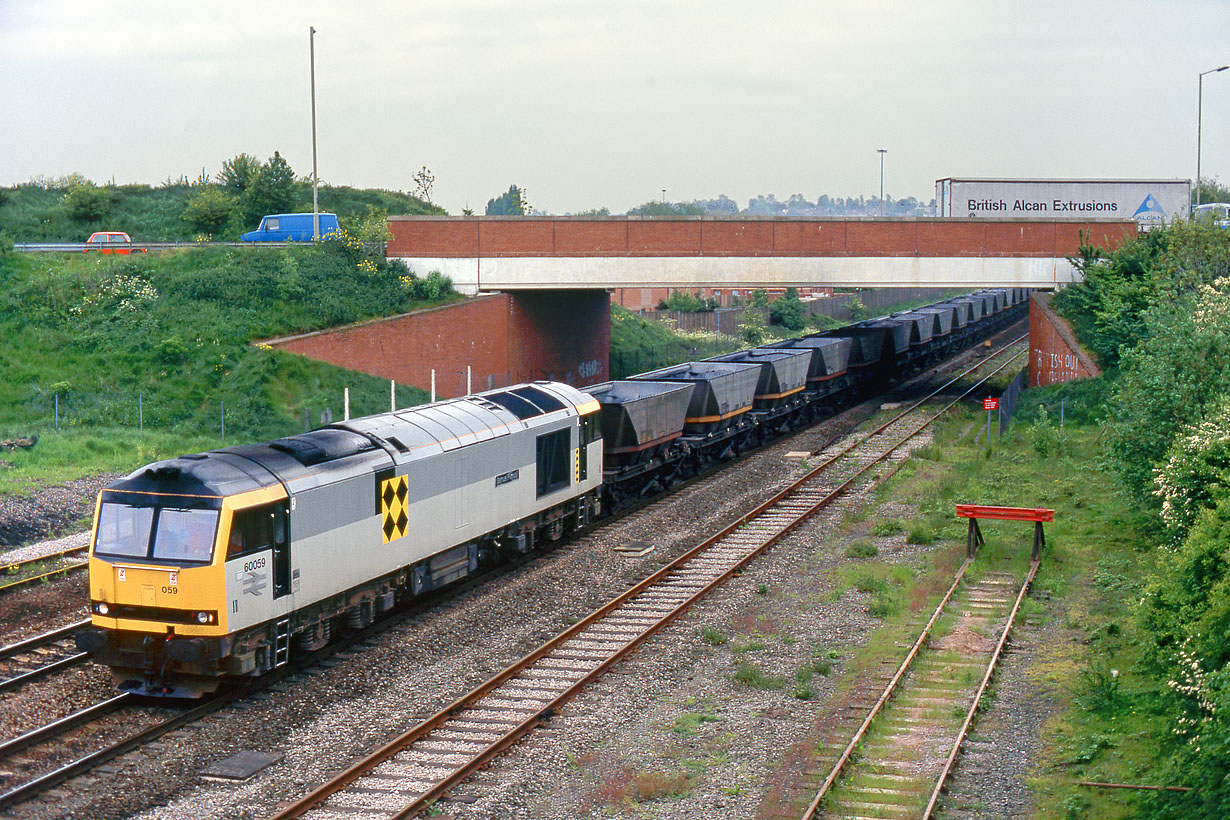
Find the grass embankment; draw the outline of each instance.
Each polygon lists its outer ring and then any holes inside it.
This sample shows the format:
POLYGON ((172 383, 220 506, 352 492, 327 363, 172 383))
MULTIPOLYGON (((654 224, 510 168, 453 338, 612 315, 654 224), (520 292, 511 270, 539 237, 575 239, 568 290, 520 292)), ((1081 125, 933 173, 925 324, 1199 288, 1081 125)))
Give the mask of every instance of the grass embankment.
MULTIPOLYGON (((2 454, 9 467, 0 471, 0 493, 26 488, 31 480, 56 481, 104 472, 127 471, 153 459, 222 445, 223 417, 227 444, 266 439, 304 430, 306 412, 314 428, 327 407, 336 419, 342 416, 343 389, 349 386, 351 415, 376 413, 389 408, 388 381, 250 344, 257 339, 318 329, 404 312, 456 297, 439 278, 411 279, 403 266, 367 256, 357 245, 331 240, 320 245, 255 251, 205 248, 128 257, 87 255, 33 256, 0 253, 0 440, 39 435, 37 447, 2 454)), ((427 399, 422 390, 398 385, 398 404, 405 406, 427 399)))
POLYGON ((611 378, 618 379, 683 362, 706 358, 746 347, 745 343, 732 337, 708 333, 681 333, 660 322, 645 319, 622 307, 611 306, 611 349, 609 362, 611 378))
MULTIPOLYGON (((955 503, 971 503, 1054 508, 1055 522, 1046 526, 1046 548, 1034 589, 1042 595, 1026 600, 1021 617, 1035 626, 1049 624, 1058 639, 1038 648, 1036 661, 1026 673, 1032 683, 1046 691, 1054 709, 1041 733, 1045 756, 1029 781, 1036 803, 1034 818, 1116 818, 1132 816, 1144 802, 1173 798, 1152 793, 1091 789, 1073 784, 1081 780, 1157 784, 1156 761, 1170 734, 1159 704, 1167 686, 1142 667, 1133 609, 1158 557, 1141 534, 1142 520, 1126 511, 1109 475, 1097 468, 1100 428, 1090 421, 1103 397, 1097 385, 1063 389, 1065 427, 1057 428, 1059 390, 1034 390, 1023 393, 1016 422, 990 450, 973 441, 986 418, 977 407, 954 408, 937 427, 934 443, 920 449, 876 492, 881 506, 850 515, 832 538, 845 545, 846 564, 819 570, 836 599, 852 588, 869 594, 868 612, 884 623, 851 658, 844 686, 857 687, 859 679, 880 669, 883 657, 900 657, 950 581, 964 554, 967 522, 955 516, 955 503), (936 544, 929 553, 904 560, 890 557, 900 549, 903 534, 906 544, 936 544)), ((1023 578, 1033 537, 1032 525, 986 520, 980 525, 988 543, 970 570, 971 580, 989 570, 1009 570, 1023 578)))
MULTIPOLYGON (((192 223, 189 204, 205 192, 233 196, 220 184, 169 180, 156 187, 142 184, 104 185, 92 189, 96 203, 84 213, 73 207, 69 193, 86 181, 73 177, 24 184, 0 189, 0 236, 14 242, 83 242, 95 230, 125 231, 137 242, 192 241, 206 233, 217 241, 237 241, 242 232, 256 229, 257 222, 242 215, 241 200, 236 196, 229 210, 223 209, 211 230, 192 223)), ((372 210, 381 214, 444 214, 442 209, 413 196, 395 191, 326 185, 319 186, 319 210, 338 214, 344 227, 352 229, 372 210)), ((289 211, 312 211, 312 192, 310 182, 292 182, 289 211)))

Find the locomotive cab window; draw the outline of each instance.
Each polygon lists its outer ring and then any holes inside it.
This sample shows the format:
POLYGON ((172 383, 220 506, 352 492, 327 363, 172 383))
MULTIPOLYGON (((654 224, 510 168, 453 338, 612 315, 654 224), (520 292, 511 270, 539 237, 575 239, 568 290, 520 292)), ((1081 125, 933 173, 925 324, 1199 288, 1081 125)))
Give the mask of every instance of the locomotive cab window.
POLYGON ((146 557, 148 550, 154 512, 153 507, 136 507, 124 504, 112 503, 104 503, 101 507, 94 550, 95 554, 122 557, 146 557))
POLYGON ((104 503, 100 511, 98 531, 94 547, 94 554, 103 556, 157 559, 180 562, 207 562, 211 559, 218 520, 218 511, 211 509, 189 509, 169 507, 140 507, 116 503, 104 503))
POLYGON ((276 513, 276 505, 266 505, 259 507, 236 511, 232 519, 232 526, 228 542, 227 558, 230 559, 273 547, 274 542, 274 529, 276 513))
POLYGON ((207 562, 211 560, 218 518, 217 510, 164 508, 159 511, 156 527, 152 557, 167 560, 197 562, 207 562))
POLYGON ((537 496, 541 497, 569 485, 569 447, 571 430, 567 428, 537 437, 537 496))
POLYGON ((586 445, 593 443, 601 438, 601 429, 598 413, 593 413, 581 417, 582 431, 582 442, 586 445))

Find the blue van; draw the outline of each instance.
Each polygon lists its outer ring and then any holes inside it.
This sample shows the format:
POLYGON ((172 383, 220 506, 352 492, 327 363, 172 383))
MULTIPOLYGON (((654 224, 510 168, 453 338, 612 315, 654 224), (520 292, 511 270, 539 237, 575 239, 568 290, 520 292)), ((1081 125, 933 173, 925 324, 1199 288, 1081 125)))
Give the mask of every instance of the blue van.
MULTIPOLYGON (((313 213, 270 214, 263 217, 257 230, 241 234, 241 240, 247 242, 298 241, 311 241, 313 237, 313 213)), ((337 216, 331 213, 319 213, 319 228, 321 239, 341 231, 337 216)))

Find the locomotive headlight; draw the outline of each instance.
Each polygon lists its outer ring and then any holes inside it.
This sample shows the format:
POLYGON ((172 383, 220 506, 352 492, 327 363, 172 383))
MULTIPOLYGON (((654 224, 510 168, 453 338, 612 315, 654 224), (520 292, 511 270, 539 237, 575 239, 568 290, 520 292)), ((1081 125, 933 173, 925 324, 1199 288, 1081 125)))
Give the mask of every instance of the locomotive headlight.
POLYGON ((197 621, 201 624, 208 624, 211 620, 211 615, 207 612, 198 612, 196 616, 197 621))
POLYGON ((96 612, 101 615, 105 616, 109 614, 109 607, 105 602, 101 602, 96 605, 96 612))

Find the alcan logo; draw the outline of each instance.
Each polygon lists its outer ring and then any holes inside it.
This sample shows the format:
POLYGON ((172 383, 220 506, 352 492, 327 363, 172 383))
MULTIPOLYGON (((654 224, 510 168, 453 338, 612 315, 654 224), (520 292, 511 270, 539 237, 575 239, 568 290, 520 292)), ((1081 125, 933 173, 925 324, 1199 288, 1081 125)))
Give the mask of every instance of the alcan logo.
POLYGON ((1163 208, 1153 195, 1149 194, 1145 198, 1132 216, 1139 222, 1153 224, 1164 224, 1167 220, 1167 216, 1163 208))

